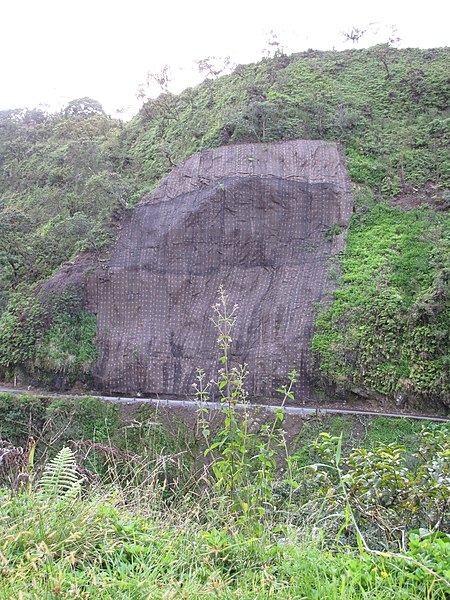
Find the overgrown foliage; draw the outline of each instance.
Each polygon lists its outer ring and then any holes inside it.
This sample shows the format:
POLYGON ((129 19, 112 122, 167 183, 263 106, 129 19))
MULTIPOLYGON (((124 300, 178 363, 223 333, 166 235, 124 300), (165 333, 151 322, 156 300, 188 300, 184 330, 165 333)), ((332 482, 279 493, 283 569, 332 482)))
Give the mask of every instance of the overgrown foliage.
MULTIPOLYGON (((90 366, 95 358, 94 337, 95 319, 69 301, 64 305, 63 298, 42 297, 33 290, 36 283, 50 276, 65 262, 76 257, 83 250, 94 255, 108 247, 114 237, 114 215, 125 206, 134 185, 120 169, 121 159, 117 157, 119 139, 124 125, 107 117, 99 103, 88 98, 71 101, 61 114, 48 114, 38 110, 19 110, 1 111, 0 117, 0 377, 15 377, 18 372, 26 370, 29 375, 39 372, 41 381, 59 386, 73 385, 77 379, 89 376, 90 366)), ((81 290, 69 290, 79 295, 81 290)))
POLYGON ((433 186, 437 202, 443 202, 440 190, 445 189, 450 176, 448 154, 449 128, 446 93, 449 52, 447 48, 428 50, 411 49, 399 50, 382 45, 370 49, 339 52, 310 51, 290 56, 279 55, 256 64, 238 66, 233 73, 205 83, 178 96, 170 95, 167 91, 156 100, 149 100, 125 130, 125 140, 130 160, 129 168, 144 182, 152 184, 192 153, 225 144, 247 141, 265 142, 296 138, 338 140, 343 144, 352 181, 370 185, 385 196, 390 196, 423 187, 429 181, 433 186))
POLYGON ((30 378, 36 370, 40 380, 59 388, 63 388, 81 381, 85 384, 89 383, 92 365, 95 361, 97 354, 95 343, 96 320, 94 315, 87 313, 83 308, 79 290, 68 287, 62 292, 54 291, 49 294, 45 294, 34 288, 15 292, 5 310, 0 315, 0 377, 13 378, 22 371, 27 373, 30 378))
POLYGON ((362 388, 397 398, 401 403, 410 398, 446 399, 450 397, 448 324, 450 320, 449 253, 449 219, 425 206, 405 212, 384 203, 378 203, 368 211, 362 206, 357 208, 347 238, 347 250, 339 264, 341 272, 340 284, 328 309, 319 316, 312 346, 322 373, 344 388, 362 388))
POLYGON ((29 283, 50 275, 54 269, 83 249, 100 250, 108 238, 108 227, 112 212, 124 204, 131 189, 127 177, 120 173, 121 160, 117 155, 117 145, 124 125, 106 116, 98 102, 84 98, 71 102, 62 114, 48 114, 38 110, 13 110, 0 112, 0 226, 2 233, 0 248, 0 280, 4 293, 21 282, 29 283))
MULTIPOLYGON (((378 444, 371 450, 343 445, 342 421, 334 425, 342 430, 339 437, 324 432, 311 444, 311 460, 288 451, 282 426, 284 418, 283 407, 256 432, 250 430, 250 410, 243 385, 247 368, 231 364, 230 352, 237 307, 230 308, 223 289, 214 308, 220 353, 218 377, 206 383, 200 370, 195 386, 199 406, 195 431, 200 434, 188 452, 179 445, 169 453, 168 434, 156 436, 144 433, 159 424, 156 416, 119 427, 116 408, 94 398, 59 400, 53 403, 37 398, 0 397, 6 430, 0 433, 29 439, 27 448, 0 441, 0 519, 2 583, 0 597, 29 597, 47 590, 56 597, 167 597, 167 592, 203 598, 215 596, 292 598, 300 589, 303 598, 423 598, 445 600, 450 589, 450 572, 448 568, 450 488, 450 441, 448 425, 430 425, 421 431, 418 450, 410 455, 398 443, 378 444), (214 428, 207 402, 214 389, 221 397, 220 420, 214 428), (140 433, 128 437, 128 429, 140 433)), ((281 391, 286 399, 291 397, 295 374, 281 391)), ((177 444, 184 438, 176 433, 177 444)))

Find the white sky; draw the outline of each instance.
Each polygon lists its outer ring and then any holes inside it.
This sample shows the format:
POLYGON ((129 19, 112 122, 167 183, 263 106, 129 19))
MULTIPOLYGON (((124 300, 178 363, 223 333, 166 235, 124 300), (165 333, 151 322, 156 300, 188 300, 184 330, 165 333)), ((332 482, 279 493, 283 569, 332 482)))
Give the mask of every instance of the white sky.
POLYGON ((194 60, 212 56, 230 56, 234 64, 260 60, 270 32, 274 30, 289 53, 309 49, 325 49, 351 47, 343 42, 340 31, 377 22, 383 26, 377 38, 367 36, 359 45, 364 46, 385 42, 387 26, 396 25, 402 46, 436 47, 449 45, 449 4, 444 0, 429 0, 425 3, 399 0, 310 0, 306 2, 291 0, 190 0, 128 0, 121 2, 96 0, 3 0, 0 13, 0 109, 46 105, 53 109, 61 108, 71 99, 88 96, 100 101, 108 113, 114 116, 116 109, 125 108, 128 114, 135 113, 139 105, 136 96, 138 85, 144 81, 147 71, 157 71, 165 64, 171 64, 174 78, 173 92, 199 81, 192 67, 194 60))

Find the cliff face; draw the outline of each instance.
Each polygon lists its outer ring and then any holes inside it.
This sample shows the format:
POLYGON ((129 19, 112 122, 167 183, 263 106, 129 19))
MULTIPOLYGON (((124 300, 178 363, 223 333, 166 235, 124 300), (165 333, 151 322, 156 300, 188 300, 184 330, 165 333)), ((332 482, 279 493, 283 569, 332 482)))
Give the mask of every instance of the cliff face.
POLYGON ((189 393, 198 367, 212 374, 217 359, 216 332, 209 318, 219 284, 229 293, 231 304, 238 303, 239 309, 232 345, 233 361, 249 364, 248 390, 255 395, 272 395, 293 367, 300 372, 299 389, 302 396, 310 395, 311 365, 309 349, 314 321, 314 306, 332 286, 327 276, 329 259, 343 249, 345 232, 352 210, 350 183, 341 157, 335 144, 317 141, 292 141, 272 144, 249 144, 223 147, 192 156, 170 174, 126 216, 112 257, 102 270, 91 277, 87 285, 90 309, 97 313, 97 342, 99 358, 95 370, 97 387, 114 392, 183 395, 189 393))

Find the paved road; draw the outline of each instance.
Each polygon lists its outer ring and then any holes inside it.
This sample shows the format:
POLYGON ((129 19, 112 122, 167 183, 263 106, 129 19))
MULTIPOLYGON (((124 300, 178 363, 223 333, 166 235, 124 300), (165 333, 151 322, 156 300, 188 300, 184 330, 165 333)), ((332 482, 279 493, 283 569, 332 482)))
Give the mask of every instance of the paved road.
MULTIPOLYGON (((424 420, 440 422, 450 422, 449 418, 427 415, 423 415, 403 413, 370 411, 349 409, 311 406, 284 406, 283 410, 285 414, 302 416, 313 415, 342 414, 366 416, 381 416, 397 418, 406 418, 416 420, 424 420)), ((155 398, 125 397, 107 396, 95 395, 94 397, 101 399, 108 402, 127 405, 140 404, 148 404, 158 407, 181 407, 193 410, 198 409, 198 402, 191 400, 180 400, 155 398)), ((52 397, 57 397, 61 398, 68 397, 76 397, 76 395, 61 394, 39 391, 5 387, 0 387, 0 393, 33 394, 41 394, 45 393, 52 397)), ((273 405, 251 404, 246 406, 252 409, 262 409, 275 412, 281 406, 273 405)), ((205 406, 212 410, 216 410, 222 407, 221 402, 208 402, 205 406)), ((245 406, 239 403, 236 408, 242 410, 245 406)))

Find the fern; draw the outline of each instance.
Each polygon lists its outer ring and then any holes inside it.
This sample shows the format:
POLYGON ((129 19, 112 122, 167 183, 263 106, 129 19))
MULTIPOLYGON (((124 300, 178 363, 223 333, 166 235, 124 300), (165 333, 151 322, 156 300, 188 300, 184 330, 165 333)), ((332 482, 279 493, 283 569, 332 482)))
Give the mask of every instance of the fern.
POLYGON ((64 447, 59 452, 46 466, 42 475, 39 487, 41 496, 54 499, 72 499, 79 493, 81 486, 83 480, 78 476, 77 471, 75 456, 71 449, 64 447))

